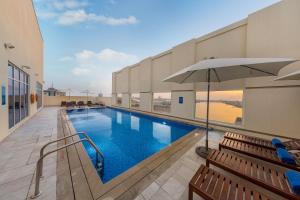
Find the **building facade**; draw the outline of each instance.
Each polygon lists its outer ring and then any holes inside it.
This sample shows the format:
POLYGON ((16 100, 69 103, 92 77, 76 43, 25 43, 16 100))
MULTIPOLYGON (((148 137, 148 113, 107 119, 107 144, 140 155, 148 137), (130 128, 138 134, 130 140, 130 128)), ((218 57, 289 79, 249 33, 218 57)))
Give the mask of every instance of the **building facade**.
POLYGON ((51 87, 46 90, 44 90, 44 95, 49 96, 66 96, 66 92, 61 91, 52 87, 51 87))
MULTIPOLYGON (((174 73, 201 60, 213 57, 221 58, 232 57, 279 57, 300 59, 300 11, 300 0, 284 0, 251 14, 247 18, 203 36, 185 42, 157 55, 145 59, 138 63, 123 69, 112 74, 112 104, 120 107, 134 109, 147 112, 158 113, 180 118, 202 121, 205 114, 202 104, 205 100, 206 83, 185 84, 167 83, 162 80, 174 73)), ((213 84, 215 109, 211 114, 213 123, 222 127, 230 127, 260 133, 272 134, 282 136, 300 138, 299 132, 300 128, 300 81, 274 81, 275 77, 261 77, 259 78, 243 79, 213 84), (235 113, 233 117, 223 115, 228 113, 235 113)), ((300 61, 281 69, 280 76, 300 69, 300 61)))
POLYGON ((30 0, 0 0, 0 7, 0 64, 1 103, 0 108, 0 142, 14 130, 32 116, 40 109, 42 108, 43 94, 43 39, 39 27, 32 1, 30 0))

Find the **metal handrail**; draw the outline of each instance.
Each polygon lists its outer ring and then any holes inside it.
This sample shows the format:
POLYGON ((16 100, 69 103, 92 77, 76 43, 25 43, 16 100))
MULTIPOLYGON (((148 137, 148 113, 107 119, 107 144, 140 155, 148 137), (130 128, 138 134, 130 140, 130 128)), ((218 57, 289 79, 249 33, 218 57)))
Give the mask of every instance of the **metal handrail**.
MULTIPOLYGON (((41 165, 43 164, 43 159, 50 154, 51 154, 58 151, 68 147, 72 145, 86 141, 87 142, 91 145, 92 145, 96 152, 96 162, 97 164, 98 156, 99 154, 102 158, 103 166, 102 166, 104 169, 104 157, 103 155, 98 148, 91 140, 86 134, 87 137, 71 143, 65 145, 51 151, 47 152, 47 153, 42 155, 38 160, 36 166, 36 175, 35 186, 35 190, 34 194, 29 198, 33 199, 36 198, 41 195, 42 192, 41 192, 39 188, 40 186, 40 180, 42 169, 41 165)), ((66 136, 68 137, 58 139, 58 141, 59 141, 73 136, 77 134, 72 134, 74 135, 66 136)), ((44 148, 42 149, 45 149, 45 146, 47 146, 52 143, 56 142, 57 141, 53 141, 48 143, 43 146, 44 148)), ((79 134, 82 133, 81 131, 79 134)))
MULTIPOLYGON (((44 149, 51 144, 55 143, 59 141, 61 141, 74 136, 79 135, 81 134, 85 136, 85 138, 89 138, 85 132, 77 132, 77 133, 61 138, 60 138, 56 140, 51 141, 45 144, 40 150, 40 157, 42 157, 44 153, 44 149)), ((43 176, 43 159, 41 162, 40 168, 41 166, 40 172, 41 170, 40 178, 44 177, 43 176)))

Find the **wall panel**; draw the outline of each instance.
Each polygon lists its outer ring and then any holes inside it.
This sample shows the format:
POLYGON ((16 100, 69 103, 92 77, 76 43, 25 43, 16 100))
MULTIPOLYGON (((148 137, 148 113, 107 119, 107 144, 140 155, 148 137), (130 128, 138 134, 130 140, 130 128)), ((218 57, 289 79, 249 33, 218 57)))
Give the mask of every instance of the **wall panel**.
POLYGON ((172 94, 171 115, 182 118, 192 119, 194 118, 195 102, 195 92, 193 91, 180 91, 182 92, 176 91, 178 92, 174 91, 173 90, 172 94), (181 105, 179 102, 179 97, 183 97, 183 102, 181 105))
POLYGON ((140 91, 140 67, 141 66, 137 65, 133 67, 130 67, 130 91, 131 93, 135 93, 140 91))
MULTIPOLYGON (((172 49, 171 71, 172 74, 177 72, 182 69, 191 65, 195 63, 196 56, 195 47, 195 40, 191 40, 189 41, 184 43, 177 46, 172 49)), ((173 83, 171 88, 173 89, 171 90, 189 90, 193 89, 194 85, 195 84, 189 83, 191 84, 181 84, 173 83)))
POLYGON ((140 110, 148 112, 151 112, 152 110, 152 93, 141 93, 140 96, 140 110))
POLYGON ((149 92, 151 91, 152 83, 152 59, 150 58, 148 58, 140 62, 139 67, 140 68, 139 72, 140 88, 140 92, 149 92))
POLYGON ((171 53, 167 53, 165 54, 153 59, 152 72, 152 88, 153 92, 167 92, 171 90, 171 83, 164 82, 162 81, 170 75, 171 75, 171 53))

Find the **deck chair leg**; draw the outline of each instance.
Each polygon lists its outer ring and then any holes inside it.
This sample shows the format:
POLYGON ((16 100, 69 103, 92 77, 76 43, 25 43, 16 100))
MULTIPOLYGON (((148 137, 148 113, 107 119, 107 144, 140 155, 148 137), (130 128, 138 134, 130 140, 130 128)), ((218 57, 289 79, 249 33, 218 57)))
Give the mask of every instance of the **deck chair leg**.
POLYGON ((219 151, 221 151, 221 146, 219 144, 219 151))
POLYGON ((188 200, 193 200, 193 189, 192 191, 191 187, 189 187, 189 191, 188 200))
POLYGON ((210 161, 206 160, 206 167, 209 167, 209 162, 210 161))

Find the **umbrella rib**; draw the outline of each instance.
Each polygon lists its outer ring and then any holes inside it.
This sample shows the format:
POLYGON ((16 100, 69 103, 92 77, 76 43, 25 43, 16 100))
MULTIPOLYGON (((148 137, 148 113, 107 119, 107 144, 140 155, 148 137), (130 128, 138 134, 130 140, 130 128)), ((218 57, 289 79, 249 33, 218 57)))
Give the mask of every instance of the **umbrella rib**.
POLYGON ((213 68, 213 70, 218 80, 218 82, 221 82, 220 78, 215 68, 213 68))
POLYGON ((276 76, 276 75, 270 72, 269 72, 262 70, 247 66, 248 65, 240 65, 240 66, 254 70, 264 73, 269 75, 276 76))
POLYGON ((181 81, 180 84, 184 83, 184 81, 192 75, 195 71, 193 71, 181 81))

